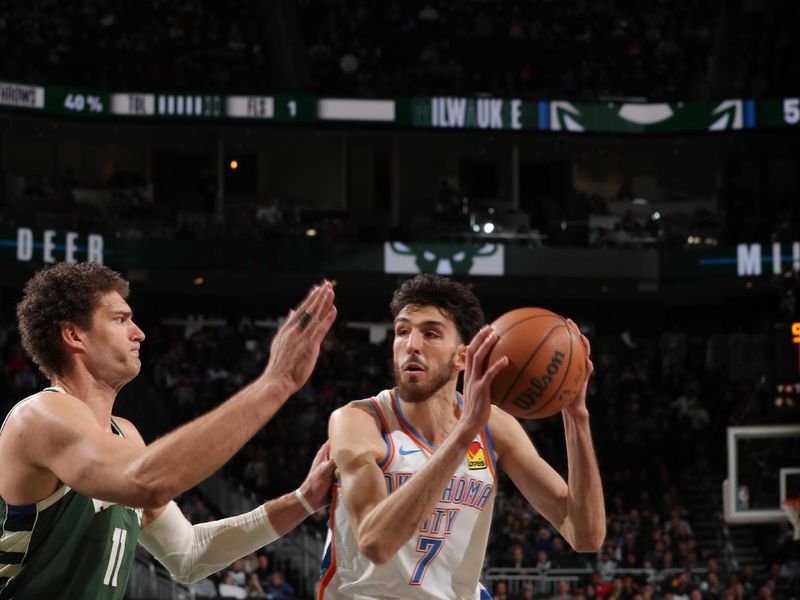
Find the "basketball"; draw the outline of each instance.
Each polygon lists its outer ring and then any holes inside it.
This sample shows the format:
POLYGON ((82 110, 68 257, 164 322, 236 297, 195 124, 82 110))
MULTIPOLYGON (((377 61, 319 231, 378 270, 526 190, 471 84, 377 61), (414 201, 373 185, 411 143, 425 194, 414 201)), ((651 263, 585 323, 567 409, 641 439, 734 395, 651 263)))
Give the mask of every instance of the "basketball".
POLYGON ((507 312, 491 324, 499 337, 486 363, 491 364, 503 355, 508 357, 509 363, 494 379, 491 390, 493 403, 516 417, 528 419, 540 419, 553 415, 559 411, 579 394, 585 373, 585 352, 579 337, 568 325, 566 319, 555 313, 541 308, 521 308, 507 312))

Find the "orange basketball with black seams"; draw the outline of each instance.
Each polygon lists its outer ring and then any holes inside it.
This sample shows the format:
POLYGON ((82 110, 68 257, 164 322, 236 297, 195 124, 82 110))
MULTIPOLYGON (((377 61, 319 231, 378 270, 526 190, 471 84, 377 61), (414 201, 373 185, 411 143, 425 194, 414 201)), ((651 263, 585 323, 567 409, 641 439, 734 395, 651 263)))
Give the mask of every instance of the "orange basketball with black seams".
POLYGON ((486 363, 491 364, 504 354, 508 357, 509 363, 494 379, 491 390, 493 403, 514 416, 527 419, 541 419, 557 413, 580 393, 585 374, 586 364, 584 349, 579 337, 568 325, 565 319, 552 311, 540 308, 520 308, 506 313, 493 322, 492 326, 499 337, 486 363))

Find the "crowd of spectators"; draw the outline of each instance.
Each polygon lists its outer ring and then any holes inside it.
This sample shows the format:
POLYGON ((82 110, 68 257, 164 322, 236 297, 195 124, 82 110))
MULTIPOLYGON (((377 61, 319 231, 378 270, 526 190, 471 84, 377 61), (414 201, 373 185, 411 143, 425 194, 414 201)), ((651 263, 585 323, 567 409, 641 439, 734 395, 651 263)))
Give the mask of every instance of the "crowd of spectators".
POLYGON ((323 3, 307 0, 300 4, 300 20, 307 38, 314 79, 325 89, 357 95, 465 95, 480 93, 504 96, 585 99, 613 96, 637 97, 654 99, 699 97, 701 81, 706 77, 718 19, 714 2, 687 1, 674 4, 657 0, 639 3, 577 1, 565 4, 548 0, 525 1, 505 0, 501 2, 430 0, 411 2, 390 1, 378 5, 362 0, 323 3))
MULTIPOLYGON (((504 476, 500 478, 487 566, 537 569, 541 573, 564 568, 584 569, 593 574, 556 593, 542 588, 530 591, 537 598, 551 595, 580 600, 596 598, 622 600, 690 597, 694 600, 724 598, 783 598, 791 549, 788 525, 774 531, 774 539, 756 574, 730 569, 730 564, 720 564, 720 547, 697 538, 691 510, 682 497, 684 486, 693 481, 720 481, 724 467, 724 429, 747 409, 749 422, 777 422, 798 417, 796 413, 775 413, 768 402, 751 407, 766 358, 756 349, 764 344, 763 336, 670 328, 661 333, 607 331, 589 323, 596 372, 590 384, 594 434, 607 502, 608 534, 603 548, 595 555, 576 554, 569 549, 552 527, 526 503, 504 476), (623 572, 629 569, 642 569, 640 578, 623 572)), ((257 326, 249 316, 240 316, 215 327, 192 318, 176 325, 144 324, 148 337, 143 348, 143 371, 137 380, 123 391, 117 405, 133 417, 147 440, 212 408, 259 373, 266 361, 270 329, 257 326), (157 412, 145 404, 159 402, 157 412)), ((350 400, 369 396, 390 384, 391 340, 375 345, 341 323, 325 341, 319 363, 310 381, 226 467, 228 475, 265 500, 294 489, 305 476, 316 449, 326 437, 327 414, 350 400)), ((201 585, 228 593, 276 594, 271 589, 286 582, 269 567, 269 557, 251 556, 201 585)), ((0 350, 4 370, 0 388, 9 405, 42 386, 42 381, 20 349, 9 320, 0 331, 0 350)), ((560 473, 567 473, 560 419, 524 422, 539 451, 560 473)), ((183 496, 179 505, 194 523, 219 516, 196 490, 183 496)), ((325 532, 325 517, 306 522, 311 531, 325 532)), ((501 599, 505 581, 496 581, 495 597, 501 599)))
POLYGON ((9 0, 0 7, 0 80, 73 85, 140 91, 159 89, 212 91, 233 90, 244 92, 269 90, 273 87, 266 47, 267 34, 264 3, 253 0, 233 0, 224 4, 195 2, 169 2, 155 0, 134 4, 109 2, 105 0, 85 0, 67 5, 53 0, 28 3, 21 0, 9 0))
POLYGON ((734 97, 777 98, 783 96, 795 96, 797 92, 796 81, 800 80, 800 52, 793 40, 795 25, 800 21, 800 6, 790 0, 780 0, 767 4, 756 2, 744 2, 742 12, 730 21, 729 50, 725 57, 730 62, 731 92, 734 97))
POLYGON ((271 7, 253 0, 240 0, 222 5, 154 0, 132 6, 99 0, 84 0, 68 7, 53 0, 32 3, 10 0, 0 8, 0 79, 138 90, 167 89, 230 92, 298 91, 366 96, 491 94, 512 97, 565 98, 587 100, 611 97, 636 97, 655 101, 705 98, 718 63, 735 65, 729 80, 717 86, 720 96, 761 97, 786 91, 799 77, 791 25, 797 21, 797 5, 786 1, 772 3, 769 9, 758 3, 692 0, 632 2, 579 0, 570 4, 546 0, 503 0, 499 2, 434 0, 371 2, 364 0, 308 0, 271 7), (274 69, 276 62, 291 63, 302 75, 286 79, 274 69), (271 42, 275 30, 289 30, 282 48, 271 42))
MULTIPOLYGON (((191 585, 191 590, 196 600, 213 600, 219 598, 258 598, 270 600, 297 600, 299 596, 293 585, 287 582, 285 574, 281 570, 273 568, 271 554, 266 552, 259 552, 250 554, 232 563, 229 567, 218 572, 191 585)), ((208 518, 215 518, 213 513, 207 511, 203 502, 196 493, 184 495, 183 500, 180 504, 187 518, 194 523, 208 518), (199 512, 191 512, 197 508, 199 512)))

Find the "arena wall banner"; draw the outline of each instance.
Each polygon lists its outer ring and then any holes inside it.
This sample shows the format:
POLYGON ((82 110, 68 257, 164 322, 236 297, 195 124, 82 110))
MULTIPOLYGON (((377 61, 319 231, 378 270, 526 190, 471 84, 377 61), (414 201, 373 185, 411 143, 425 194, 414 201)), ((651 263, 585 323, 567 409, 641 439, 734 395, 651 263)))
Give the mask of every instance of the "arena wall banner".
POLYGON ((414 127, 456 129, 513 130, 529 130, 537 128, 537 104, 516 99, 451 97, 421 97, 409 99, 398 100, 398 122, 410 125, 414 127))
POLYGON ((795 127, 800 124, 800 97, 760 100, 730 99, 713 102, 644 103, 640 102, 572 102, 565 100, 525 100, 518 98, 469 97, 415 97, 374 99, 319 97, 301 94, 276 94, 226 95, 199 91, 193 92, 123 90, 113 91, 67 86, 45 86, 0 81, 0 109, 33 111, 52 115, 139 120, 151 120, 310 123, 348 123, 387 127, 443 129, 614 133, 631 134, 727 131, 757 128, 795 127))
POLYGON ((505 246, 497 243, 488 243, 481 245, 467 245, 424 243, 407 243, 396 241, 386 241, 384 245, 384 273, 405 274, 428 273, 446 275, 501 276, 505 274, 505 246))
POLYGON ((660 103, 572 103, 565 101, 554 101, 550 103, 550 129, 556 131, 589 132, 640 133, 655 133, 681 131, 715 131, 736 130, 755 127, 751 102, 737 99, 724 101, 717 103, 678 103, 674 104, 660 103))
POLYGON ((744 242, 731 247, 701 248, 694 250, 661 250, 662 274, 663 278, 683 278, 691 276, 707 278, 709 277, 730 279, 745 278, 767 278, 795 273, 800 273, 800 241, 763 243, 744 242))
POLYGON ((59 262, 68 262, 73 263, 85 261, 104 264, 108 253, 103 235, 96 233, 85 234, 72 231, 60 231, 52 229, 35 230, 28 227, 18 227, 14 229, 7 227, 0 229, 0 256, 6 260, 15 260, 19 262, 32 262, 48 264, 59 262))
POLYGON ((744 243, 729 247, 702 247, 679 249, 605 249, 554 247, 535 248, 489 243, 471 245, 389 241, 381 243, 362 243, 289 236, 264 240, 198 240, 122 239, 98 233, 24 227, 0 227, 0 263, 38 266, 63 261, 71 262, 90 261, 121 269, 183 270, 188 269, 223 270, 227 272, 306 272, 392 274, 434 273, 458 277, 468 276, 633 281, 656 284, 661 281, 710 279, 734 281, 741 278, 764 279, 800 272, 800 242, 744 243))

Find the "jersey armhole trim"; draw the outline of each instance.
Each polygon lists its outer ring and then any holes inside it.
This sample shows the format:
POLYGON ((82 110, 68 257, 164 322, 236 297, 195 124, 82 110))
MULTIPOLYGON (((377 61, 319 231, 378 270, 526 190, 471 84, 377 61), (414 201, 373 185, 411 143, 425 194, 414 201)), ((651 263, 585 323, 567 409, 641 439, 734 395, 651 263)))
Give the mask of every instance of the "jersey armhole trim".
POLYGON ((381 470, 384 471, 389 467, 393 460, 395 455, 395 449, 393 440, 390 434, 388 423, 381 410, 375 398, 374 397, 368 400, 369 405, 375 412, 381 423, 381 431, 387 446, 387 451, 383 459, 378 465, 381 470))
POLYGON ((488 425, 487 425, 480 431, 480 436, 487 451, 488 465, 491 473, 496 483, 497 479, 496 456, 488 425))
POLYGON ((337 504, 337 493, 342 486, 335 484, 332 489, 329 521, 329 526, 331 534, 330 551, 330 562, 326 570, 321 576, 317 596, 317 600, 323 600, 325 595, 325 591, 333 578, 337 568, 335 537, 336 533, 335 528, 335 519, 337 504))
POLYGON ((390 434, 390 430, 388 423, 381 410, 375 397, 364 399, 351 402, 350 404, 366 404, 371 408, 380 421, 381 427, 381 434, 387 447, 387 451, 382 460, 378 463, 378 467, 383 471, 387 469, 393 460, 395 453, 394 443, 390 434))

